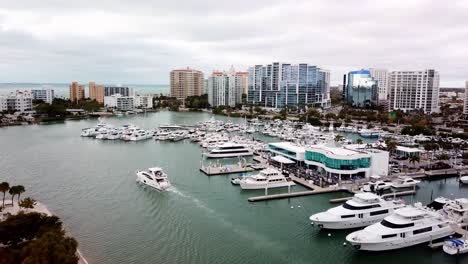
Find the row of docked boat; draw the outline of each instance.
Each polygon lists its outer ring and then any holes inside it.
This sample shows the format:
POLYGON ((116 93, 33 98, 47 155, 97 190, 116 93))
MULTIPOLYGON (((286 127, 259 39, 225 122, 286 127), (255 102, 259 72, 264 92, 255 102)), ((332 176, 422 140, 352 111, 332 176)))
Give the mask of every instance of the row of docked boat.
POLYGON ((95 127, 82 129, 80 136, 84 137, 93 137, 97 139, 104 140, 116 140, 118 139, 130 141, 136 141, 148 139, 152 137, 154 132, 149 130, 142 129, 137 126, 129 124, 121 127, 114 127, 105 123, 99 122, 95 127))
POLYGON ((397 189, 408 188, 415 188, 420 182, 420 181, 407 176, 399 176, 397 179, 392 181, 388 180, 381 180, 373 181, 366 183, 361 187, 361 191, 366 192, 370 192, 385 191, 390 189, 391 188, 397 189))
POLYGON ((288 177, 282 173, 278 170, 270 167, 260 171, 258 174, 236 178, 231 179, 231 183, 234 185, 239 185, 243 190, 247 190, 268 189, 275 188, 290 187, 296 184, 288 177))
MULTIPOLYGON (((364 229, 350 233, 346 238, 356 249, 370 251, 382 251, 402 248, 424 243, 451 236, 455 234, 454 226, 465 225, 468 220, 468 199, 464 198, 452 200, 444 198, 438 198, 428 206, 424 206, 420 203, 407 205, 401 200, 386 200, 373 193, 357 193, 352 199, 337 207, 309 216, 312 223, 320 227, 328 229, 345 229, 365 227, 364 229)), ((449 240, 446 247, 453 249, 454 244, 463 245, 464 242, 449 240)))

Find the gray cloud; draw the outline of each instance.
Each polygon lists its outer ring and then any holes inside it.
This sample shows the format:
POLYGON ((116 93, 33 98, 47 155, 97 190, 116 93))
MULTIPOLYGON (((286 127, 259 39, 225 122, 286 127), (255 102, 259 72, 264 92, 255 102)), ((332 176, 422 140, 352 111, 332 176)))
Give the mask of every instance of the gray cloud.
POLYGON ((203 70, 208 74, 212 69, 226 69, 232 65, 245 70, 249 65, 268 63, 274 61, 309 62, 332 71, 332 84, 339 84, 343 74, 350 70, 366 67, 382 67, 390 69, 422 69, 432 67, 440 71, 442 86, 461 86, 468 77, 468 3, 462 0, 453 0, 449 4, 435 0, 356 1, 318 0, 274 1, 260 0, 216 1, 212 0, 194 1, 190 0, 176 1, 119 1, 103 0, 97 1, 24 0, 3 2, 0 9, 0 81, 68 82, 74 79, 85 82, 92 79, 99 82, 114 83, 168 83, 168 73, 171 69, 189 66, 203 70))

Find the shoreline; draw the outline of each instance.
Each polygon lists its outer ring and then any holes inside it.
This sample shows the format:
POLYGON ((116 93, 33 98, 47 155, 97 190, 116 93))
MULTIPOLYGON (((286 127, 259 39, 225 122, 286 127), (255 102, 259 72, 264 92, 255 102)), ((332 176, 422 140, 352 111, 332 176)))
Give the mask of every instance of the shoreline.
MULTIPOLYGON (((51 212, 46 205, 38 201, 36 201, 33 209, 23 208, 19 208, 18 204, 13 202, 13 206, 6 206, 1 213, 0 217, 0 221, 1 221, 5 220, 4 215, 8 213, 12 214, 16 214, 22 211, 26 213, 29 213, 34 212, 46 214, 46 215, 51 216, 56 215, 51 212)), ((77 254, 79 258, 77 263, 80 264, 89 264, 89 263, 84 257, 78 247, 77 250, 77 254)), ((5 200, 5 204, 11 205, 12 200, 5 200)), ((65 225, 64 228, 67 234, 71 235, 70 231, 66 230, 65 225)))

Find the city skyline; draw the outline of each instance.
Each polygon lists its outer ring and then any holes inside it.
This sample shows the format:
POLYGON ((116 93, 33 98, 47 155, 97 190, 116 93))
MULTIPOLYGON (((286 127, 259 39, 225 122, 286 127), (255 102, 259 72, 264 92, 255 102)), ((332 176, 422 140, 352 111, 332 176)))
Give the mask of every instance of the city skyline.
POLYGON ((5 59, 0 62, 0 82, 42 82, 67 83, 73 80, 94 80, 98 83, 110 83, 168 84, 170 70, 190 66, 208 73, 218 69, 226 69, 233 65, 236 69, 244 70, 251 66, 276 61, 294 63, 314 63, 331 72, 331 85, 340 85, 342 76, 351 70, 366 67, 384 68, 390 71, 435 68, 441 73, 441 87, 463 87, 466 78, 468 53, 466 45, 467 41, 464 27, 468 22, 466 14, 468 3, 454 0, 450 5, 437 1, 393 1, 384 3, 367 1, 360 2, 358 9, 354 8, 355 3, 332 1, 298 1, 294 4, 278 1, 260 1, 240 3, 228 10, 215 1, 204 1, 195 5, 189 1, 175 4, 162 1, 135 2, 125 1, 110 5, 106 0, 91 4, 87 0, 73 5, 48 0, 39 2, 27 1, 5 3, 0 9, 0 56, 5 59))

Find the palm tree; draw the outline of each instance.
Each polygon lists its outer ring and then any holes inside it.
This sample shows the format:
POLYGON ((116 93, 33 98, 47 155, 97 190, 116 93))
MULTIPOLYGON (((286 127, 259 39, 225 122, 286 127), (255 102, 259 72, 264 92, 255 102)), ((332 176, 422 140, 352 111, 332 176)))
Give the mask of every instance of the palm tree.
POLYGON ((392 154, 397 148, 397 143, 395 142, 396 141, 390 140, 386 142, 387 147, 387 151, 388 151, 392 154))
POLYGON ((344 137, 343 136, 338 134, 338 135, 335 136, 334 141, 337 142, 341 141, 344 137))
POLYGON ((9 194, 13 197, 11 198, 12 202, 11 204, 13 207, 14 196, 19 193, 17 191, 17 186, 11 186, 9 189, 9 194))
POLYGON ((360 138, 359 138, 357 139, 356 140, 356 144, 362 144, 363 142, 364 141, 360 138))
POLYGON ((412 163, 413 163, 413 168, 415 165, 415 163, 420 161, 420 157, 416 155, 411 155, 409 158, 409 162, 412 163))
POLYGON ((20 198, 22 192, 23 194, 25 191, 25 190, 24 186, 20 185, 15 186, 17 187, 18 201, 18 206, 20 202, 20 198))
POLYGON ((5 196, 7 191, 9 191, 10 187, 9 188, 9 183, 7 182, 3 182, 1 183, 0 184, 0 192, 3 192, 3 207, 5 206, 4 201, 5 203, 5 196))

